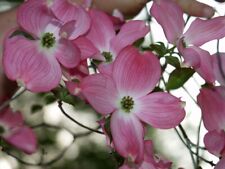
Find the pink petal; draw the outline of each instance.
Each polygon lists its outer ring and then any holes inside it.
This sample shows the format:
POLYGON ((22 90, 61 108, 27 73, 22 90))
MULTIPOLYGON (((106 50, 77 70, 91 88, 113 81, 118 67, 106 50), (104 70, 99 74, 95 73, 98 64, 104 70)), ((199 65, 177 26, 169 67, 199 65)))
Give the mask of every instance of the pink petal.
POLYGON ((155 93, 153 93, 148 95, 141 98, 137 101, 137 106, 139 107, 138 112, 135 112, 138 117, 143 121, 151 125, 156 128, 167 129, 176 127, 183 120, 185 116, 185 114, 184 110, 182 106, 182 102, 177 98, 167 93, 159 92, 155 93))
POLYGON ((219 16, 221 17, 218 17, 206 20, 200 19, 198 18, 194 20, 188 30, 184 33, 184 39, 187 44, 192 44, 197 46, 201 46, 203 44, 207 42, 215 39, 219 39, 225 36, 225 30, 224 32, 225 26, 225 17, 223 16, 219 16))
POLYGON ((79 49, 81 52, 81 60, 83 60, 89 58, 94 58, 95 55, 99 53, 99 51, 90 40, 84 37, 80 37, 76 39, 73 42, 79 49))
POLYGON ((216 130, 212 130, 214 131, 209 131, 204 137, 204 143, 205 145, 207 150, 211 153, 219 157, 221 156, 221 153, 225 147, 225 134, 223 130, 218 131, 216 130))
POLYGON ((12 80, 16 80, 23 83, 27 89, 33 92, 42 92, 49 91, 54 88, 59 84, 61 77, 61 70, 60 66, 54 57, 50 55, 46 55, 40 51, 37 46, 41 42, 28 40, 21 36, 17 36, 6 40, 4 45, 3 62, 3 66, 6 74, 8 78, 12 80))
POLYGON ((23 123, 23 119, 22 114, 18 112, 13 112, 10 108, 6 108, 8 109, 4 109, 1 113, 0 111, 0 123, 3 123, 9 127, 9 128, 22 125, 23 123))
POLYGON ((47 24, 53 19, 53 16, 45 4, 45 0, 30 0, 25 2, 19 7, 17 15, 18 24, 25 30, 30 33, 38 37, 40 37, 47 24))
POLYGON ((143 127, 139 120, 134 116, 133 115, 125 114, 121 112, 115 112, 112 114, 110 126, 112 134, 113 140, 114 145, 116 150, 119 154, 125 158, 129 158, 128 157, 132 159, 132 161, 139 162, 143 161, 144 149, 144 134, 143 127))
POLYGON ((76 83, 71 81, 66 81, 65 83, 66 87, 72 96, 73 95, 78 96, 79 95, 81 90, 79 84, 80 83, 76 83))
POLYGON ((64 23, 75 20, 74 25, 74 29, 72 30, 71 31, 69 39, 75 39, 81 35, 85 34, 88 30, 90 28, 91 22, 90 16, 88 14, 85 10, 84 8, 67 0, 55 0, 52 5, 51 8, 56 17, 64 23))
POLYGON ((197 97, 197 102, 201 109, 203 117, 203 121, 205 126, 207 130, 217 130, 224 129, 225 123, 225 107, 224 103, 225 101, 225 97, 223 96, 225 92, 225 89, 222 87, 216 87, 212 89, 207 88, 203 88, 200 90, 200 94, 197 97))
POLYGON ((115 33, 114 29, 113 24, 108 16, 104 13, 103 12, 92 9, 90 11, 90 15, 92 19, 92 22, 90 30, 87 35, 87 37, 96 47, 98 49, 102 52, 105 50, 108 52, 110 41, 114 36, 115 38, 115 33), (99 19, 96 19, 97 18, 99 19))
POLYGON ((55 54, 56 58, 58 59, 61 64, 67 68, 73 68, 79 64, 80 62, 80 52, 78 48, 70 41, 66 39, 60 39, 57 48, 57 52, 55 54))
POLYGON ((214 169, 224 169, 225 163, 225 157, 224 157, 221 159, 220 160, 217 164, 214 169))
POLYGON ((120 31, 111 41, 111 49, 116 56, 123 48, 124 48, 129 45, 131 45, 137 40, 141 38, 145 37, 145 36, 149 31, 149 27, 146 26, 144 21, 132 20, 134 21, 130 21, 123 25, 120 31))
POLYGON ((203 79, 210 83, 212 83, 215 81, 215 77, 213 71, 213 63, 212 58, 209 53, 209 52, 202 49, 198 47, 192 46, 191 47, 185 48, 182 49, 184 50, 180 50, 180 51, 184 58, 185 63, 186 63, 194 68, 199 74, 203 79))
POLYGON ((113 70, 113 78, 116 83, 118 89, 120 93, 127 95, 138 97, 143 96, 152 91, 157 83, 160 77, 161 70, 159 62, 155 55, 154 55, 150 52, 145 52, 141 54, 139 53, 138 49, 135 48, 131 46, 129 46, 122 51, 116 59, 114 63, 113 70))
POLYGON ((125 164, 118 169, 132 169, 127 165, 125 164))
POLYGON ((7 142, 11 144, 17 148, 25 152, 26 153, 30 154, 34 153, 37 149, 37 141, 35 133, 30 128, 23 126, 14 132, 9 136, 3 138, 7 141, 7 142))
POLYGON ((180 7, 176 4, 170 0, 155 0, 153 3, 153 4, 150 11, 152 16, 153 16, 162 27, 166 36, 167 40, 171 43, 175 45, 177 40, 182 34, 184 27, 183 13, 180 7))
POLYGON ((213 69, 216 80, 222 85, 225 86, 225 80, 222 74, 223 72, 225 75, 225 53, 219 53, 219 56, 216 55, 218 54, 215 54, 212 56, 213 58, 212 57, 213 61, 213 69), (220 61, 219 59, 218 57, 220 57, 220 61), (222 70, 220 69, 222 68, 222 70), (221 65, 221 68, 220 67, 221 65))
POLYGON ((105 115, 111 113, 115 110, 116 106, 117 92, 115 85, 111 78, 99 74, 95 74, 87 77, 82 80, 80 85, 82 94, 83 94, 88 101, 94 108, 97 112, 102 114, 105 115))
POLYGON ((113 63, 103 63, 105 62, 101 63, 98 67, 99 72, 105 75, 110 75, 108 76, 112 75, 113 69, 113 63))
POLYGON ((191 47, 184 47, 183 40, 184 39, 180 39, 178 42, 178 44, 177 44, 179 52, 181 53, 184 58, 184 61, 187 66, 198 67, 200 66, 200 58, 198 53, 191 47))

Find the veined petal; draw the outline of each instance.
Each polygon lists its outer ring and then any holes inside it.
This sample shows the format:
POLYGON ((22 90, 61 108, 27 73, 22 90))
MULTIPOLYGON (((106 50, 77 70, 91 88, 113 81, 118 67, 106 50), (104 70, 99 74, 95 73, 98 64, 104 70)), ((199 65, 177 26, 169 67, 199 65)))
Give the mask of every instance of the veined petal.
POLYGON ((48 91, 54 88, 59 84, 61 77, 61 70, 60 66, 55 58, 47 55, 40 51, 39 51, 38 47, 39 43, 35 41, 28 40, 21 36, 17 36, 15 37, 9 38, 5 40, 3 56, 3 66, 6 74, 8 78, 12 80, 16 80, 23 83, 27 89, 33 92, 43 92, 48 91))
POLYGON ((112 134, 113 140, 114 145, 116 150, 119 154, 125 158, 130 158, 134 161, 136 162, 140 162, 143 160, 144 152, 144 134, 143 127, 141 123, 136 116, 122 113, 123 112, 115 112, 112 114, 110 126, 112 134))
POLYGON ((138 49, 135 48, 131 46, 130 46, 122 50, 122 51, 116 59, 113 66, 113 78, 117 86, 117 88, 121 94, 129 95, 134 97, 138 97, 143 96, 152 91, 157 83, 160 77, 161 70, 159 62, 155 55, 150 52, 145 52, 141 54, 139 53, 138 49))
POLYGON ((206 147, 207 150, 211 153, 219 157, 220 157, 222 152, 225 147, 225 134, 223 130, 212 130, 214 131, 209 131, 204 137, 204 143, 206 147))
POLYGON ((225 74, 225 53, 219 53, 217 54, 219 55, 215 54, 212 56, 213 62, 213 69, 216 80, 222 85, 225 86, 225 77, 224 79, 223 74, 225 74))
POLYGON ((156 128, 167 129, 176 127, 183 120, 185 116, 185 114, 184 110, 182 106, 182 102, 177 98, 171 95, 171 94, 160 92, 156 92, 143 97, 138 100, 137 99, 138 108, 137 112, 134 113, 143 121, 151 125, 156 128))
POLYGON ((201 109, 203 117, 203 123, 207 130, 217 130, 224 129, 225 123, 225 104, 224 106, 225 98, 224 96, 225 90, 223 87, 216 87, 212 89, 207 88, 203 88, 200 90, 200 94, 197 97, 197 102, 201 109))
POLYGON ((153 4, 150 11, 152 16, 153 16, 162 27, 168 41, 173 44, 176 44, 177 39, 182 35, 184 27, 183 13, 180 7, 172 1, 170 0, 155 0, 153 3, 153 4))
POLYGON ((26 153, 30 154, 34 153, 37 149, 37 141, 35 133, 31 130, 33 129, 23 126, 15 131, 10 135, 5 137, 4 135, 3 138, 9 143, 21 150, 25 152, 26 153))
POLYGON ((45 28, 52 19, 54 19, 54 17, 46 5, 46 4, 45 0, 30 0, 25 2, 18 8, 17 18, 18 24, 25 30, 33 35, 37 36, 35 37, 40 37, 41 34, 45 28))
POLYGON ((102 114, 105 115, 111 113, 115 110, 116 106, 116 101, 118 92, 117 91, 114 83, 110 77, 104 76, 100 74, 96 74, 87 77, 82 80, 80 85, 82 94, 83 94, 88 101, 94 108, 97 112, 102 114))
POLYGON ((72 43, 72 41, 65 39, 60 39, 57 45, 57 50, 55 54, 56 58, 58 59, 61 64, 67 68, 73 68, 79 64, 80 62, 80 52, 78 48, 72 43))
POLYGON ((206 20, 200 19, 198 18, 193 21, 189 28, 184 34, 184 41, 188 44, 192 44, 196 46, 200 46, 207 42, 215 39, 219 39, 225 36, 225 30, 224 32, 225 26, 225 17, 223 16, 219 16, 221 17, 218 17, 206 20))
POLYGON ((0 111, 0 123, 4 123, 6 125, 10 128, 16 126, 17 126, 23 125, 23 118, 21 113, 17 112, 11 112, 13 111, 9 108, 4 109, 1 113, 0 111))
POLYGON ((210 83, 214 83, 215 79, 215 77, 213 71, 213 64, 212 57, 211 57, 209 52, 204 50, 198 47, 192 46, 191 47, 185 48, 182 49, 184 50, 180 50, 184 58, 185 63, 186 63, 194 68, 199 74, 203 79, 210 83))
MULTIPOLYGON (((108 50, 109 49, 110 41, 115 35, 115 33, 112 21, 110 19, 106 14, 101 11, 100 11, 92 9, 89 12, 92 19, 92 22, 91 27, 87 35, 87 38, 91 41, 92 41, 95 46, 102 52, 104 51, 102 50, 108 50), (99 19, 96 19, 97 18, 99 19)), ((109 51, 105 51, 107 52, 109 51)))
POLYGON ((225 163, 225 157, 221 157, 223 158, 221 159, 220 160, 217 164, 214 169, 224 169, 225 163))
POLYGON ((72 30, 71 30, 69 39, 75 39, 81 35, 85 34, 88 30, 89 29, 91 24, 91 20, 90 17, 85 9, 79 5, 68 0, 54 0, 53 5, 50 7, 55 15, 56 15, 56 17, 64 23, 75 20, 74 25, 73 24, 74 29, 72 30))
POLYGON ((81 52, 81 60, 83 60, 89 58, 95 58, 93 57, 99 53, 99 51, 90 40, 85 37, 80 37, 76 39, 73 42, 79 49, 81 52))
POLYGON ((124 48, 129 45, 131 45, 137 40, 145 36, 149 31, 149 27, 146 26, 144 21, 132 20, 134 21, 130 21, 123 25, 119 33, 112 39, 110 43, 111 43, 110 47, 113 52, 112 53, 116 55, 124 48))

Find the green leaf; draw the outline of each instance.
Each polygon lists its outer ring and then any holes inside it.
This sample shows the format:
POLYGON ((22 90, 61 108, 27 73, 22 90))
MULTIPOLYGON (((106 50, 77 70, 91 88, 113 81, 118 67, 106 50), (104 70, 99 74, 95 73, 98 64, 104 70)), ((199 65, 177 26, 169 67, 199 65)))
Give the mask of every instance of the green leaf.
POLYGON ((155 51, 160 57, 163 57, 167 52, 168 54, 168 51, 164 44, 165 43, 159 42, 158 42, 154 44, 151 44, 149 48, 151 51, 155 51))
POLYGON ((42 110, 43 106, 42 105, 34 104, 36 105, 32 105, 31 110, 32 113, 35 113, 41 110, 42 110))
POLYGON ((56 97, 51 93, 46 94, 44 97, 44 101, 46 105, 47 103, 47 105, 55 102, 56 101, 56 97))
POLYGON ((60 100, 62 100, 62 101, 74 106, 74 107, 78 109, 82 109, 85 108, 86 104, 85 101, 81 100, 79 97, 71 95, 67 90, 68 89, 62 88, 57 88, 57 89, 53 91, 56 97, 60 100))
POLYGON ((166 86, 167 91, 168 90, 177 89, 184 85, 185 83, 195 72, 193 69, 189 68, 179 68, 177 69, 176 69, 170 74, 168 82, 166 86))
POLYGON ((180 63, 178 58, 173 56, 166 56, 165 59, 166 57, 166 62, 171 65, 175 67, 176 68, 180 68, 180 63))

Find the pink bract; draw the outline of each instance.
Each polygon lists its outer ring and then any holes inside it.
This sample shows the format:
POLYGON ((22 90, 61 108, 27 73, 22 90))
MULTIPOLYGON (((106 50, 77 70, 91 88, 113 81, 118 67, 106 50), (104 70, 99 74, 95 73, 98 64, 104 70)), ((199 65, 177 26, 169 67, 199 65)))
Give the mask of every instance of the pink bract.
MULTIPOLYGON (((65 30, 63 29, 69 30, 70 33, 68 37, 70 39, 75 39, 84 34, 89 30, 91 24, 91 20, 89 15, 85 9, 80 5, 70 0, 54 0, 49 6, 56 17, 65 24, 63 28, 61 29, 65 30), (70 22, 70 21, 74 21, 75 22, 70 22)), ((84 4, 85 3, 87 6, 90 2, 90 0, 85 0, 84 4)))
POLYGON ((207 20, 200 19, 198 18, 193 21, 190 26, 188 30, 183 34, 184 26, 183 13, 180 7, 176 4, 170 0, 154 0, 153 4, 150 11, 152 15, 162 27, 166 36, 167 40, 172 44, 177 45, 179 52, 183 55, 185 63, 189 66, 192 66, 207 82, 212 83, 216 80, 213 73, 213 67, 209 52, 208 52, 198 47, 209 41, 222 38, 225 36, 225 17, 223 16, 214 18, 207 20))
POLYGON ((0 137, 2 137, 5 141, 28 154, 34 153, 37 149, 37 140, 35 134, 32 130, 32 129, 24 125, 22 114, 18 112, 12 112, 9 108, 0 112, 0 124, 1 130, 0 137))
POLYGON ((61 36, 60 31, 63 25, 53 16, 51 11, 46 5, 44 0, 37 1, 35 0, 29 0, 21 5, 18 11, 17 18, 18 16, 18 23, 24 30, 32 35, 34 39, 28 39, 21 35, 16 35, 12 37, 9 35, 5 38, 4 47, 3 60, 3 64, 5 72, 9 79, 15 80, 32 92, 43 92, 48 91, 56 87, 59 83, 61 79, 62 73, 61 69, 60 64, 67 68, 72 68, 78 65, 80 61, 80 52, 78 48, 69 40, 64 38, 64 36, 61 36))
POLYGON ((112 114, 111 119, 110 126, 113 139, 113 144, 115 147, 116 151, 126 158, 130 158, 134 161, 143 161, 144 145, 143 141, 144 133, 142 122, 146 122, 154 127, 161 128, 172 128, 179 124, 183 119, 185 115, 181 102, 179 99, 167 93, 161 93, 163 92, 149 94, 154 88, 159 80, 161 71, 160 70, 160 65, 158 59, 150 52, 145 52, 140 54, 138 50, 132 46, 128 46, 121 52, 120 52, 113 65, 112 75, 98 74, 92 75, 84 78, 80 85, 81 87, 81 92, 98 113, 105 115, 112 114))
POLYGON ((102 72, 109 74, 112 70, 112 64, 111 64, 115 59, 119 53, 123 49, 137 40, 143 37, 149 32, 149 28, 146 26, 144 21, 136 20, 130 21, 124 24, 121 28, 118 34, 115 32, 113 24, 111 20, 108 15, 101 11, 91 9, 89 12, 90 15, 92 20, 92 24, 90 29, 86 36, 92 44, 86 45, 86 48, 97 49, 97 52, 93 53, 94 55, 90 56, 90 55, 83 56, 83 58, 87 58, 89 57, 100 60, 105 62, 104 64, 100 64, 99 69, 102 72))
POLYGON ((167 160, 163 159, 162 159, 154 154, 153 142, 150 140, 145 140, 144 143, 144 149, 145 149, 144 153, 144 157, 143 161, 138 164, 134 164, 130 163, 127 161, 125 161, 125 164, 118 169, 170 169, 172 164, 173 163, 167 160))

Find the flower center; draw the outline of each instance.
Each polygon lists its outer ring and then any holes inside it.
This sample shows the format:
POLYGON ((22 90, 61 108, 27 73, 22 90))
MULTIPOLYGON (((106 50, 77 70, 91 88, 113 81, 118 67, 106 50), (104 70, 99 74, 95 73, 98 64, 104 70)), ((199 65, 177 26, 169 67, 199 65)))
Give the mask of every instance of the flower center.
POLYGON ((109 52, 104 51, 103 53, 102 51, 102 54, 105 58, 107 63, 108 61, 108 63, 112 62, 113 58, 112 54, 109 52))
POLYGON ((124 111, 128 113, 133 109, 134 103, 133 98, 129 96, 124 96, 126 97, 123 97, 120 103, 121 103, 121 106, 124 111))
POLYGON ((42 46, 48 48, 54 47, 52 46, 55 44, 56 40, 56 38, 55 38, 53 33, 50 33, 48 32, 44 34, 41 40, 42 46))

